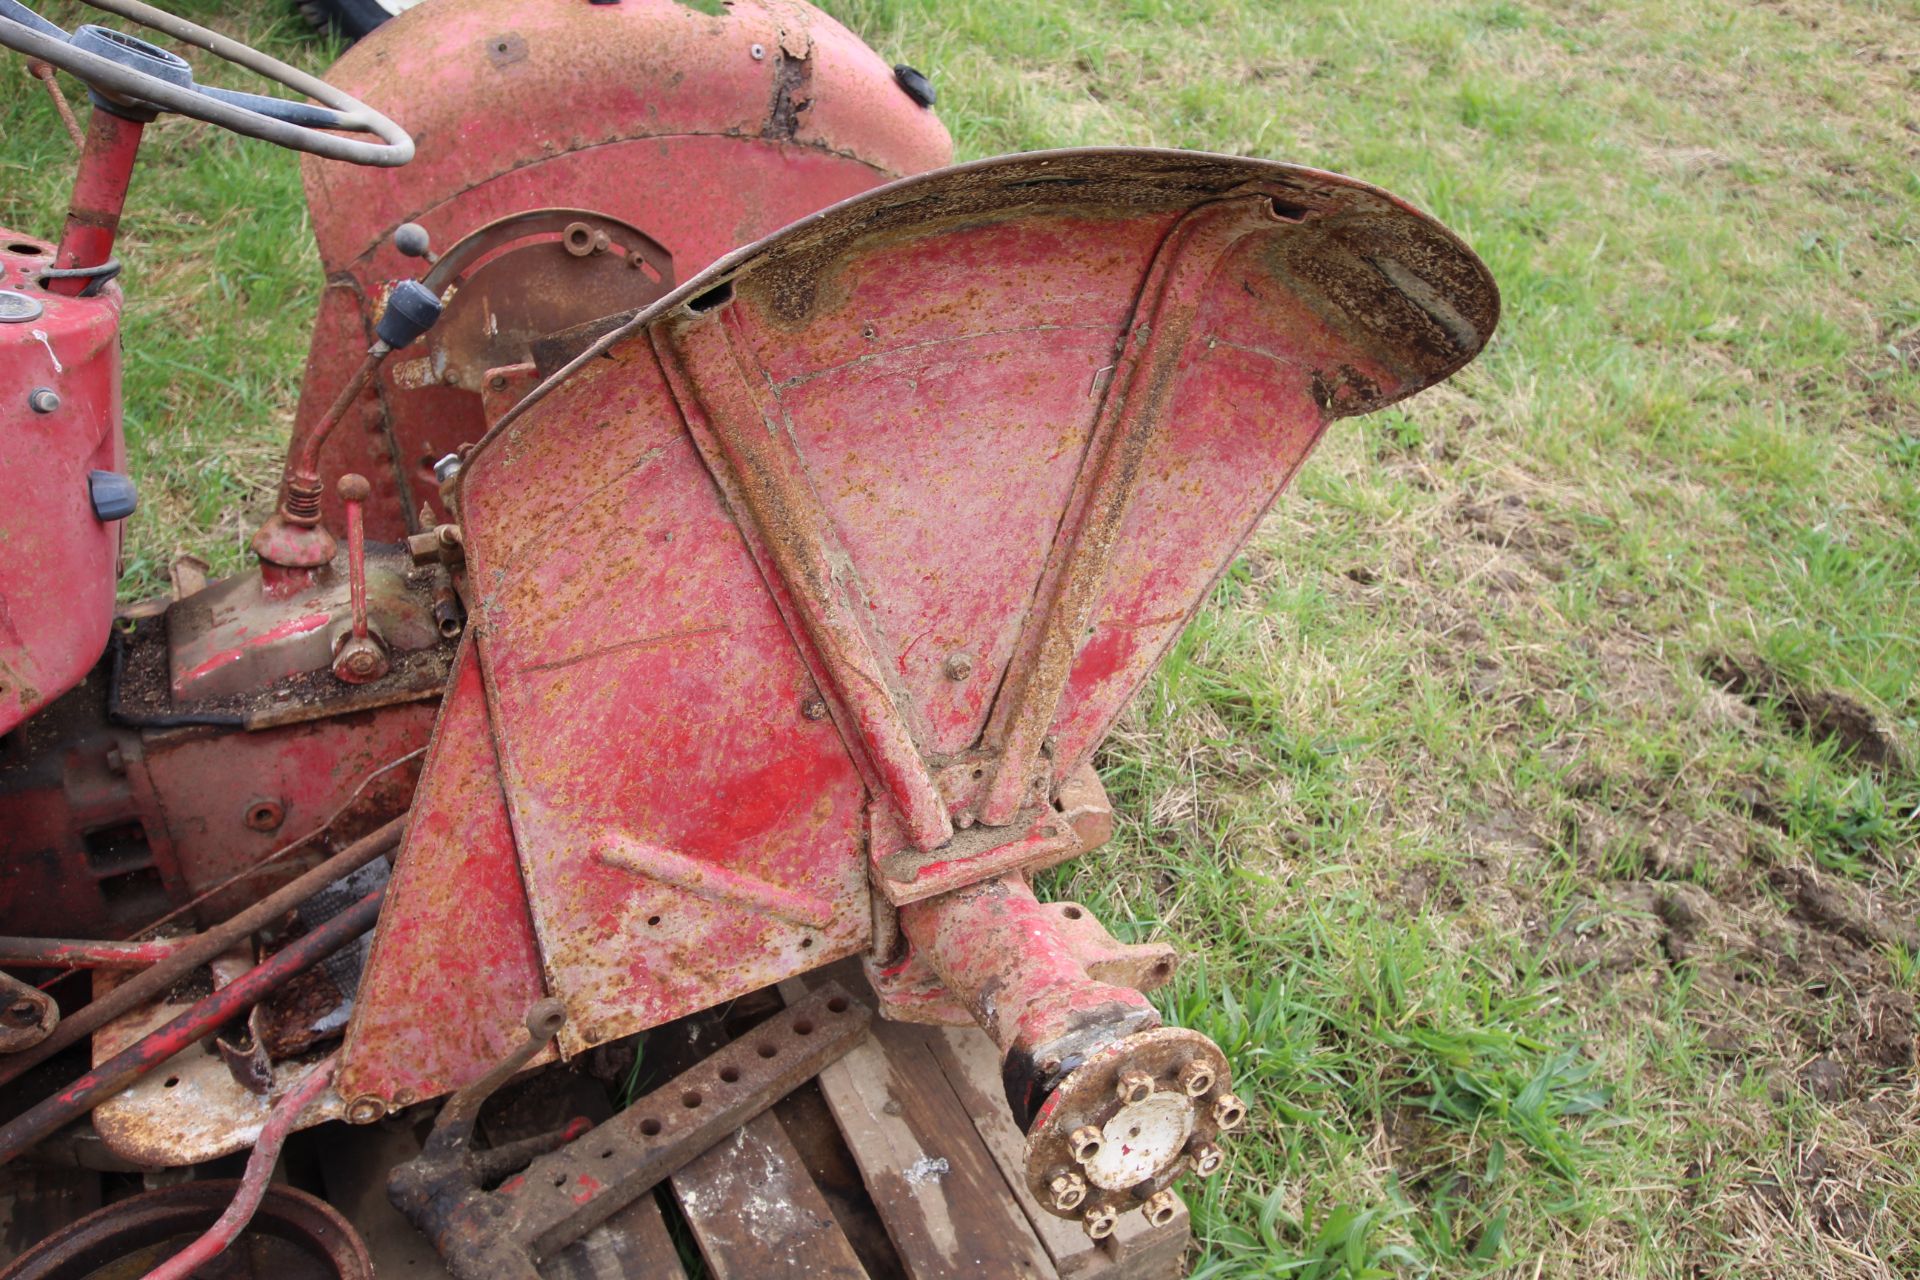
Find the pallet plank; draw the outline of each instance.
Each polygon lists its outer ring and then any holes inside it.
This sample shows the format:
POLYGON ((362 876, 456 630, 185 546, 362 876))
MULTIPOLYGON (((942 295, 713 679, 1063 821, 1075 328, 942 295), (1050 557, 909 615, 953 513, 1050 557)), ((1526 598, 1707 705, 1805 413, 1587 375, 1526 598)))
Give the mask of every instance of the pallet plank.
POLYGON ((687 1280, 655 1195, 646 1193, 539 1267, 545 1280, 687 1280))
MULTIPOLYGON (((820 1074, 819 1081, 910 1277, 919 1280, 964 1276, 1022 1277, 1026 1280, 1057 1280, 1058 1272, 1024 1214, 1008 1194, 1007 1184, 918 1029, 876 1020, 871 1037, 820 1074)), ((781 985, 790 1000, 804 990, 803 981, 781 985)))
POLYGON ((777 1118, 765 1112, 671 1177, 672 1189, 714 1280, 758 1280, 763 1277, 817 1277, 823 1280, 867 1280, 867 1274, 777 1118))

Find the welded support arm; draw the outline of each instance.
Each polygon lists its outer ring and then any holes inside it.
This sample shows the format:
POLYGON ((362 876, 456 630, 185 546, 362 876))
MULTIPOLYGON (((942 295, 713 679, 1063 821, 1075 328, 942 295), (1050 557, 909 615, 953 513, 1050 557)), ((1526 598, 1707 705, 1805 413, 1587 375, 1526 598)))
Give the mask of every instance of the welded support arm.
POLYGON ((1270 196, 1248 194, 1201 206, 1184 215, 1165 238, 1146 275, 1093 428, 1088 452, 1043 576, 1036 608, 1030 613, 984 735, 986 743, 1000 758, 979 805, 978 820, 989 826, 1005 825, 1036 800, 1035 787, 1046 779, 1036 771, 1076 657, 1105 589, 1108 570, 1149 450, 1166 415, 1176 372, 1210 279, 1230 250, 1245 236, 1276 221, 1270 196))
POLYGON ((784 613, 799 624, 881 783, 898 810, 909 839, 922 851, 943 845, 953 834, 943 795, 915 743, 903 710, 909 701, 896 692, 855 607, 857 586, 849 558, 833 544, 831 517, 809 483, 776 400, 729 337, 724 309, 653 337, 657 353, 708 466, 748 526, 744 530, 764 571, 785 589, 775 593, 784 613))

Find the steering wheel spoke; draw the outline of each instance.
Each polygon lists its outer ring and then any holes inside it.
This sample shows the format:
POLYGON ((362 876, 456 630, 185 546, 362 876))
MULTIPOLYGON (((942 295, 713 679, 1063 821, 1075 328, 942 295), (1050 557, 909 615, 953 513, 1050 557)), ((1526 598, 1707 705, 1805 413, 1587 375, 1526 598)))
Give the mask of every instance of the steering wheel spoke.
POLYGON ((107 100, 177 113, 289 148, 352 163, 389 167, 406 163, 413 156, 413 141, 396 123, 324 81, 212 31, 136 0, 86 0, 92 6, 199 48, 320 104, 199 85, 185 60, 153 44, 98 25, 83 26, 70 35, 17 0, 0 0, 0 45, 75 75, 107 100), (341 134, 371 135, 375 142, 341 134))

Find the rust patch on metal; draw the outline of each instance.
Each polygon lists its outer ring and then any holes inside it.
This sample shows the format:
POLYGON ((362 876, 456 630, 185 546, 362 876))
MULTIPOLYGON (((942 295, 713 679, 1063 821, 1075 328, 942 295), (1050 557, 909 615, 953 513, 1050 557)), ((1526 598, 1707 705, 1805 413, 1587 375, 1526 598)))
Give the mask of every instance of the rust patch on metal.
POLYGON ((506 32, 486 38, 486 52, 489 63, 497 69, 503 69, 526 60, 528 56, 528 43, 518 32, 506 32))

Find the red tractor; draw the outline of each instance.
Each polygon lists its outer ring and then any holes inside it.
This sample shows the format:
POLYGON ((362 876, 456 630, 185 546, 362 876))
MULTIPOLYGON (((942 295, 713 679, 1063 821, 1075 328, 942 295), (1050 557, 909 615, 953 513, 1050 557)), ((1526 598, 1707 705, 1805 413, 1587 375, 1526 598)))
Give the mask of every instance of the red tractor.
MULTIPOLYGON (((838 960, 859 956, 883 1017, 978 1023, 996 1042, 1035 1197, 1097 1237, 1191 1170, 1207 1176, 1247 1114, 1215 1045, 1163 1021, 1145 994, 1174 971, 1170 946, 1119 944, 1080 906, 1038 902, 1029 878, 1106 840, 1113 818, 1090 761, 1105 734, 1332 421, 1394 403, 1454 373, 1488 341, 1499 302, 1487 270, 1453 234, 1393 196, 1350 178, 1263 160, 1125 148, 1021 154, 954 167, 929 84, 798 0, 737 0, 714 13, 664 0, 480 0, 412 9, 352 49, 324 82, 134 0, 95 5, 259 73, 311 103, 200 86, 181 57, 98 25, 68 32, 0 0, 0 44, 86 83, 94 108, 60 236, 0 229, 0 932, 8 1001, 0 1006, 1 1162, 75 1131, 140 1169, 194 1165, 325 1120, 364 1124, 518 1067, 585 1052, 838 960), (258 567, 220 582, 182 570, 171 601, 115 607, 121 526, 137 505, 121 435, 117 224, 145 124, 167 110, 301 151, 326 282, 276 510, 253 538, 258 567)), ((409 1211, 444 1226, 468 1211, 423 1193, 409 1211)))

